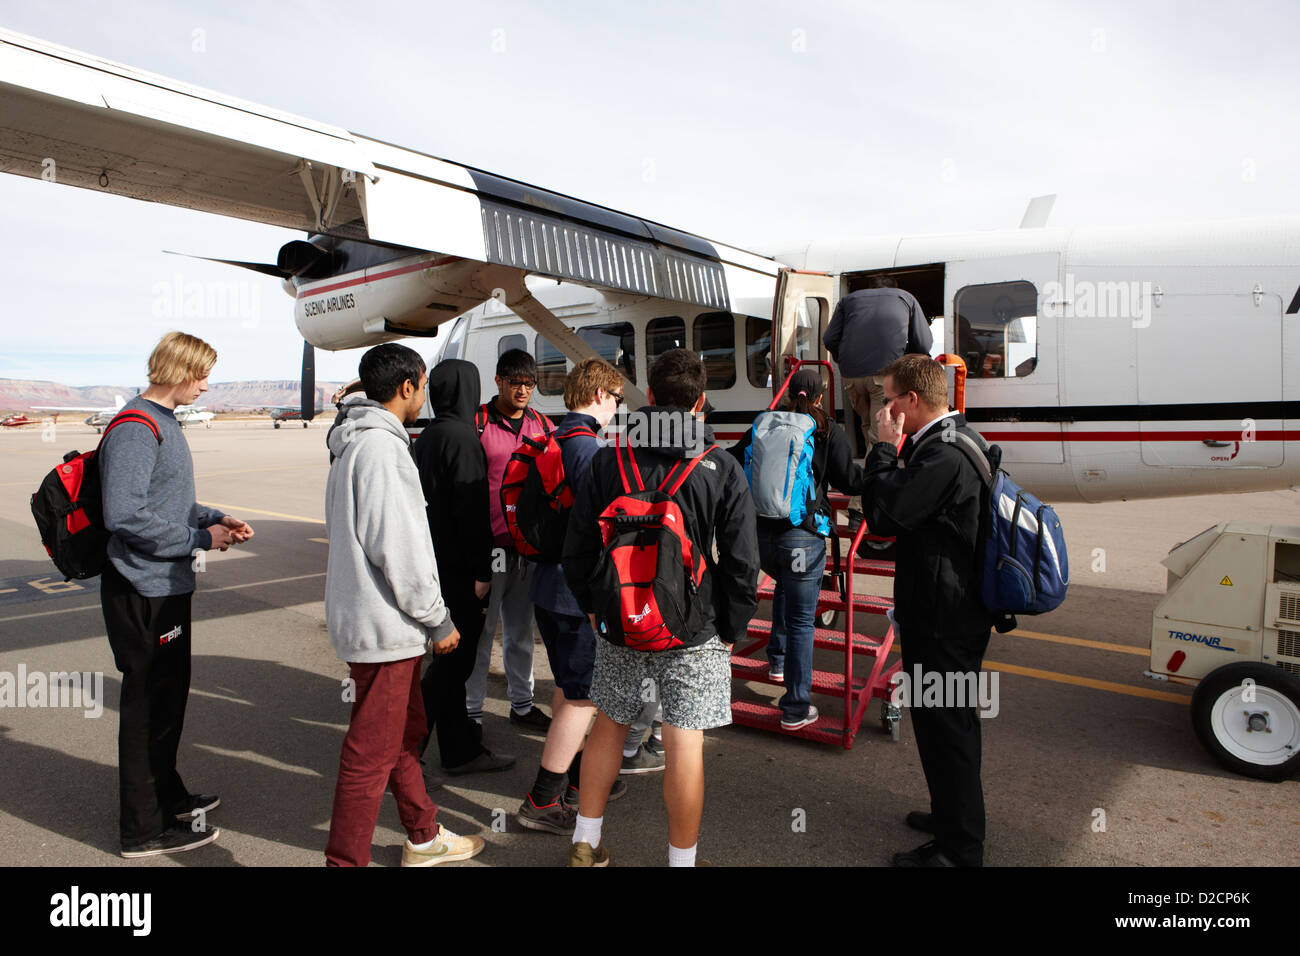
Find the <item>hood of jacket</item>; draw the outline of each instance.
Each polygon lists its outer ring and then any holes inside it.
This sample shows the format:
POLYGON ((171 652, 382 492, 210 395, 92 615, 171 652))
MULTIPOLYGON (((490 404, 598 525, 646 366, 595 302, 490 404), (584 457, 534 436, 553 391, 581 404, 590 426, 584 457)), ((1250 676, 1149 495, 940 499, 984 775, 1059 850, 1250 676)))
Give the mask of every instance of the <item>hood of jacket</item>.
POLYGON ((410 438, 405 428, 395 415, 381 404, 370 399, 361 399, 356 402, 344 404, 341 409, 342 420, 332 427, 327 439, 329 450, 336 456, 342 455, 347 446, 364 431, 379 429, 389 432, 409 446, 410 438))
POLYGON ((477 367, 466 360, 449 359, 441 362, 430 371, 428 381, 428 390, 430 405, 436 418, 442 420, 455 420, 472 423, 476 410, 480 406, 481 383, 477 367))
POLYGON ((623 425, 622 443, 630 445, 634 452, 646 448, 667 455, 687 459, 700 455, 716 441, 712 428, 690 412, 666 407, 644 406, 628 414, 624 419, 611 421, 611 425, 623 425))

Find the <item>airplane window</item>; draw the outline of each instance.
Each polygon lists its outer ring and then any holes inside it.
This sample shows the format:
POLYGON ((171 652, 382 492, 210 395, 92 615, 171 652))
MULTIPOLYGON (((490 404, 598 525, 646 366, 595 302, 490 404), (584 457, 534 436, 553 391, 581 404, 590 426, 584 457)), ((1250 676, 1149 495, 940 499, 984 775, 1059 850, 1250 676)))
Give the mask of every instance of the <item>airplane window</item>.
POLYGON ((957 293, 954 304, 957 329, 957 350, 965 361, 969 376, 983 378, 1023 377, 1032 373, 1036 367, 1037 289, 1026 280, 964 287, 957 293))
POLYGON ((648 367, 663 353, 674 348, 684 348, 686 344, 686 335, 685 322, 681 317, 671 316, 652 319, 647 323, 646 334, 646 362, 648 367))
POLYGON ((500 337, 498 344, 498 357, 512 349, 526 350, 526 337, 522 334, 513 334, 500 337))
POLYGON ((579 337, 596 351, 598 355, 617 369, 632 383, 636 385, 635 356, 635 334, 631 323, 624 322, 585 326, 576 330, 579 337))
POLYGON ((771 374, 771 320, 750 316, 746 316, 746 368, 749 382, 756 387, 767 388, 772 387, 771 374))
POLYGON ((538 390, 541 395, 552 396, 563 394, 568 369, 565 357, 562 352, 539 334, 535 339, 535 357, 538 369, 538 390))
POLYGON ((705 367, 706 375, 706 390, 731 388, 736 383, 735 349, 735 329, 734 316, 728 312, 709 312, 697 316, 694 322, 694 349, 699 355, 705 367))

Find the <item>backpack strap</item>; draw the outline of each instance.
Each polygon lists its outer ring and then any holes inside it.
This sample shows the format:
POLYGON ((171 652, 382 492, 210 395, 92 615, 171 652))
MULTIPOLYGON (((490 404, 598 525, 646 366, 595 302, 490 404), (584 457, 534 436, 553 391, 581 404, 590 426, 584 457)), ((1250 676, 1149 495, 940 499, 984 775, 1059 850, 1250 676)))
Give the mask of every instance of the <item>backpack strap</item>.
POLYGON ((595 432, 587 428, 575 428, 562 434, 557 432, 555 436, 557 441, 562 441, 567 439, 576 435, 583 435, 598 439, 600 438, 595 432))
POLYGON ((120 424, 131 422, 141 423, 147 426, 160 445, 163 440, 157 425, 149 415, 142 411, 134 409, 118 413, 105 428, 100 440, 99 445, 103 444, 111 430, 120 424))
POLYGON ((631 489, 623 461, 622 448, 626 447, 628 454, 629 463, 636 478, 638 490, 644 490, 644 483, 638 468, 631 445, 621 446, 619 435, 616 432, 615 454, 623 487, 624 493, 630 493, 631 489))
POLYGON ((987 453, 976 441, 956 427, 945 429, 941 427, 931 429, 920 441, 914 445, 914 450, 940 432, 951 432, 954 436, 954 441, 973 465, 986 488, 992 487, 994 475, 987 453))
POLYGON ((548 416, 544 415, 529 405, 526 409, 526 415, 530 414, 537 423, 542 426, 545 436, 548 436, 555 431, 555 427, 548 416))
POLYGON ((988 488, 992 487, 994 475, 987 456, 983 449, 971 438, 957 429, 953 429, 957 442, 967 457, 975 467, 982 483, 988 488))
POLYGON ((666 487, 676 468, 672 469, 658 488, 670 496, 675 494, 699 462, 707 455, 718 446, 714 444, 705 449, 701 454, 690 460, 671 487, 666 487))

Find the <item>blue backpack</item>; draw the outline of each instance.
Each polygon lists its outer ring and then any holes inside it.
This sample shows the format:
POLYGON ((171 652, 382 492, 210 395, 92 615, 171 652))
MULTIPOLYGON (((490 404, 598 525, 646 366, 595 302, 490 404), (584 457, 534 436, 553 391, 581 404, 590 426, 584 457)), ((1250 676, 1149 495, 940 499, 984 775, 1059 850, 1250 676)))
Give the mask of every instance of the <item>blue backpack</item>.
MULTIPOLYGON (((801 526, 818 498, 813 469, 816 422, 811 416, 793 411, 765 411, 757 416, 752 427, 750 444, 744 450, 744 468, 758 516, 789 519, 793 528, 801 526)), ((814 520, 820 534, 829 534, 829 520, 819 513, 814 520)))
POLYGON ((1052 507, 1018 486, 1000 467, 1001 449, 994 445, 988 453, 975 439, 954 428, 945 429, 976 467, 985 489, 981 515, 979 556, 982 573, 982 598, 987 610, 996 615, 1039 614, 1054 610, 1064 601, 1069 581, 1068 556, 1060 520, 1052 507), (998 464, 990 464, 991 455, 998 464))

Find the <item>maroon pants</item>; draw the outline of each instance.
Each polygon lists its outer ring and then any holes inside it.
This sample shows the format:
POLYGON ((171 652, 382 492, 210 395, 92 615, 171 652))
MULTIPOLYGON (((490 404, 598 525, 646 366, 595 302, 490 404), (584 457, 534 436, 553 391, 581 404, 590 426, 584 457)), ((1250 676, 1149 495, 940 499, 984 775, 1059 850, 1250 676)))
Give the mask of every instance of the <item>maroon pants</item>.
POLYGON ((424 843, 436 837, 436 805, 429 798, 418 757, 418 747, 428 731, 420 686, 421 656, 383 663, 350 663, 350 675, 356 686, 349 727, 342 748, 326 855, 327 866, 365 866, 369 863, 372 838, 385 788, 391 789, 397 803, 400 819, 412 843, 424 843))

